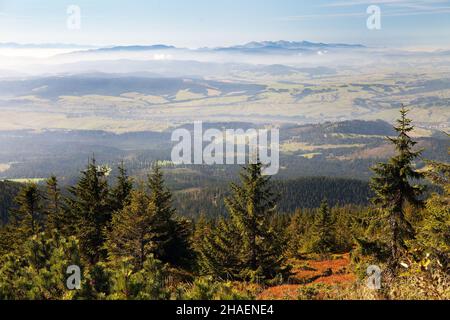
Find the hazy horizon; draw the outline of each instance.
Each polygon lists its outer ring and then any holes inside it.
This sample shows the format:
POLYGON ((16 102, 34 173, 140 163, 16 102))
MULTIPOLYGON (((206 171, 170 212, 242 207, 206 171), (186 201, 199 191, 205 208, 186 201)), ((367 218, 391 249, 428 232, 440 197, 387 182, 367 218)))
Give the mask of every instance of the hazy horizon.
POLYGON ((415 110, 414 117, 425 130, 449 127, 450 71, 450 0, 320 0, 315 2, 292 0, 259 2, 255 0, 241 2, 196 0, 187 2, 178 0, 160 1, 61 1, 57 2, 20 0, 16 1, 0 1, 0 27, 7 31, 0 35, 0 129, 89 129, 117 132, 148 130, 160 130, 172 125, 195 120, 228 121, 243 120, 253 122, 310 123, 359 119, 366 120, 381 119, 391 122, 401 102, 415 110), (137 47, 159 45, 174 47, 137 47))
POLYGON ((255 0, 240 2, 195 0, 187 2, 175 0, 165 1, 129 1, 125 3, 118 1, 61 1, 57 3, 47 0, 38 3, 28 0, 0 1, 0 27, 4 30, 9 30, 0 35, 0 42, 37 43, 75 43, 99 46, 134 44, 140 45, 161 43, 190 48, 226 46, 254 41, 275 40, 307 40, 315 42, 340 43, 360 43, 368 46, 425 47, 447 47, 450 36, 450 0, 351 0, 339 1, 329 0, 309 1, 287 0, 281 2, 273 0, 265 1, 263 5, 255 0), (381 24, 379 29, 369 30, 365 24, 370 16, 367 9, 373 5, 377 6, 381 15, 381 24), (81 18, 78 28, 67 28, 67 18, 75 14, 81 18))

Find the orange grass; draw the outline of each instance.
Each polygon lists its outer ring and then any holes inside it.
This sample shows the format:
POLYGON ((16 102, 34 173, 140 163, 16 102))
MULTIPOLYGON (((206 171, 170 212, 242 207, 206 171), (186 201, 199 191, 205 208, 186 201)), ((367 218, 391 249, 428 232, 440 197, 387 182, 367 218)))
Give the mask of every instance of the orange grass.
POLYGON ((290 299, 297 299, 299 294, 299 289, 310 284, 319 284, 344 286, 352 284, 356 281, 356 276, 350 271, 350 257, 348 253, 337 256, 335 259, 317 260, 296 260, 292 261, 293 267, 293 281, 297 283, 304 283, 302 284, 286 284, 268 288, 258 295, 258 299, 263 300, 268 300, 273 299, 277 300, 290 299), (329 272, 331 269, 331 275, 329 272))

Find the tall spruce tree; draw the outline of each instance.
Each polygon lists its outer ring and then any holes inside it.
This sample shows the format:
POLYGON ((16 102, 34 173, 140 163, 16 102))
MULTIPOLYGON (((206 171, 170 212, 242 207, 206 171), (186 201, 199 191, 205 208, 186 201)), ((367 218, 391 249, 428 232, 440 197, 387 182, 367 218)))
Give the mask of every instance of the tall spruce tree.
POLYGON ((45 216, 42 206, 42 197, 36 183, 27 183, 20 191, 15 200, 18 209, 13 210, 13 219, 12 224, 18 236, 19 236, 24 240, 33 235, 37 235, 44 230, 45 216))
POLYGON ((226 206, 232 220, 233 224, 240 236, 239 242, 234 244, 242 249, 240 253, 241 276, 249 279, 253 281, 260 279, 270 279, 283 272, 283 257, 281 248, 277 245, 276 236, 272 230, 270 221, 275 211, 278 197, 274 193, 270 185, 270 177, 263 176, 262 171, 263 167, 262 163, 258 161, 257 163, 246 166, 240 174, 241 181, 241 185, 231 184, 231 189, 232 195, 225 200, 226 206))
POLYGON ((311 250, 314 252, 325 254, 323 253, 330 253, 334 248, 335 242, 333 229, 334 227, 332 216, 329 208, 327 200, 323 200, 319 209, 314 218, 313 231, 312 235, 314 239, 311 250))
POLYGON ((126 206, 130 204, 131 198, 131 192, 133 188, 133 180, 128 176, 127 171, 124 165, 123 160, 117 169, 119 173, 116 179, 116 183, 111 190, 111 207, 112 211, 116 211, 121 210, 126 206))
POLYGON ((63 231, 65 224, 65 217, 61 199, 61 192, 59 187, 57 178, 55 176, 51 176, 46 182, 46 212, 47 220, 46 222, 47 230, 52 230, 56 229, 59 231, 63 231))
POLYGON ((172 195, 165 185, 163 174, 159 166, 156 163, 148 177, 148 186, 150 190, 150 194, 149 199, 155 211, 155 224, 158 236, 156 240, 158 243, 158 249, 155 253, 155 257, 160 260, 177 266, 181 266, 185 267, 189 265, 190 261, 193 257, 193 253, 189 243, 189 239, 191 231, 190 223, 186 220, 175 216, 175 210, 172 206, 172 195))
POLYGON ((88 163, 87 169, 81 172, 81 176, 77 184, 69 189, 72 196, 68 201, 68 205, 75 224, 75 233, 80 242, 80 246, 83 257, 91 264, 95 264, 107 255, 103 247, 105 240, 105 231, 111 220, 111 208, 110 208, 108 187, 106 177, 107 172, 102 168, 96 165, 95 158, 88 163))
POLYGON ((372 168, 375 174, 371 181, 371 186, 375 194, 373 200, 374 204, 379 205, 387 217, 388 229, 388 246, 390 254, 388 261, 388 271, 394 277, 400 263, 399 259, 406 249, 406 241, 414 237, 414 231, 412 226, 406 218, 404 213, 405 205, 408 203, 415 206, 423 206, 421 196, 423 192, 423 187, 419 185, 414 185, 413 181, 422 178, 423 175, 415 170, 414 165, 414 160, 420 156, 421 152, 412 150, 416 144, 409 135, 415 128, 411 125, 412 120, 407 118, 408 110, 403 106, 400 112, 400 117, 394 127, 399 136, 387 139, 395 146, 396 154, 385 163, 380 163, 376 166, 372 168))

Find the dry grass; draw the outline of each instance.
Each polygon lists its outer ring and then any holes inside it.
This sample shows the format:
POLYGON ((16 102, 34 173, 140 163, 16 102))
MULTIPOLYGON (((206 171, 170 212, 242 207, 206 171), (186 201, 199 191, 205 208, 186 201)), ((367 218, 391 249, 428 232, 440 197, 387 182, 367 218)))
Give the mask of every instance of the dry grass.
MULTIPOLYGON (((344 287, 348 287, 352 285, 356 282, 356 275, 350 271, 350 258, 348 252, 347 254, 337 255, 330 259, 322 259, 316 260, 312 259, 304 260, 294 260, 290 261, 293 266, 293 276, 291 279, 292 284, 286 284, 267 288, 258 295, 258 299, 264 300, 269 299, 280 300, 289 299, 298 299, 300 291, 312 285, 330 285, 344 287)), ((320 292, 317 294, 320 296, 320 292)))

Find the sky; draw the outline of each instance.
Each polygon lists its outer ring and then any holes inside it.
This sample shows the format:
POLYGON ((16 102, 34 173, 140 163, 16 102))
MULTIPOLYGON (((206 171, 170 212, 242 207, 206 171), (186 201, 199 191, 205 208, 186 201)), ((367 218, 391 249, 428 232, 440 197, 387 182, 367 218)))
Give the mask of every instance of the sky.
POLYGON ((376 1, 350 0, 163 0, 0 0, 0 42, 33 43, 71 43, 101 46, 139 44, 166 44, 194 48, 207 46, 212 47, 246 43, 251 41, 278 40, 353 43, 358 43, 370 46, 422 48, 448 48, 450 44, 450 0, 380 0, 376 1), (367 26, 368 17, 367 8, 371 5, 376 5, 380 10, 381 29, 370 30, 367 26), (67 27, 68 18, 73 22, 74 12, 68 13, 68 7, 75 4, 80 11, 79 27, 67 27))

